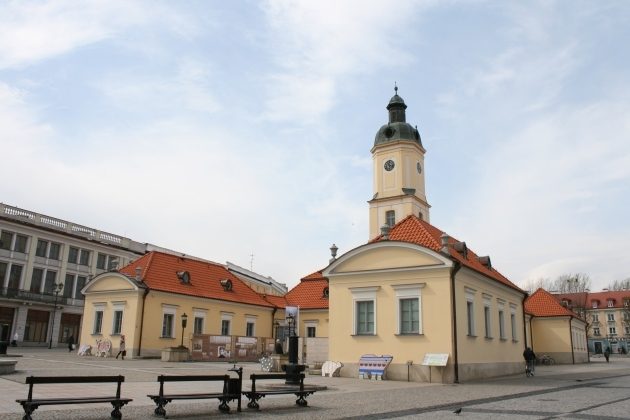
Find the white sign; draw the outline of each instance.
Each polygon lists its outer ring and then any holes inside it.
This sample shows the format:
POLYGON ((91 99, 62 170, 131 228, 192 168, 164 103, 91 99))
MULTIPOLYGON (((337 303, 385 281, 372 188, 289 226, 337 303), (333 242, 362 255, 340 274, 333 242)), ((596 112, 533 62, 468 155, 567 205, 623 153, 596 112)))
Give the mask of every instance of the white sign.
POLYGON ((448 358, 448 353, 426 353, 423 360, 422 365, 429 366, 446 366, 448 358))

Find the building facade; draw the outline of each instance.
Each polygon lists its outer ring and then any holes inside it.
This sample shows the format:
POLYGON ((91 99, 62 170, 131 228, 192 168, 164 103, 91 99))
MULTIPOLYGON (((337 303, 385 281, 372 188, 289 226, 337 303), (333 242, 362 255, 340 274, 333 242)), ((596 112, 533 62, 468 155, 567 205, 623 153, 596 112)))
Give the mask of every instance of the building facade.
POLYGON ((67 221, 0 203, 0 283, 2 287, 0 298, 0 341, 12 340, 17 335, 17 344, 27 346, 55 346, 59 343, 65 343, 70 335, 77 341, 82 320, 84 301, 81 291, 92 278, 99 274, 126 264, 145 253, 147 245, 124 237, 67 221))
POLYGON ((369 202, 371 241, 347 252, 331 262, 321 273, 329 281, 329 358, 344 363, 342 376, 357 376, 360 357, 365 354, 387 355, 394 357, 386 372, 389 379, 449 383, 521 372, 523 368, 522 353, 526 345, 523 303, 526 293, 498 272, 491 264, 490 257, 476 255, 463 241, 459 241, 429 223, 429 207, 425 192, 424 149, 417 129, 406 122, 406 104, 396 91, 388 105, 389 121, 378 130, 372 150, 374 195, 369 202), (445 361, 445 365, 433 367, 422 362, 430 355, 437 355, 445 361))
POLYGON ((604 291, 598 292, 587 292, 558 294, 554 295, 562 305, 575 312, 588 324, 588 347, 590 352, 594 354, 601 354, 608 348, 609 352, 627 354, 630 349, 630 291, 626 290, 616 291, 604 291))

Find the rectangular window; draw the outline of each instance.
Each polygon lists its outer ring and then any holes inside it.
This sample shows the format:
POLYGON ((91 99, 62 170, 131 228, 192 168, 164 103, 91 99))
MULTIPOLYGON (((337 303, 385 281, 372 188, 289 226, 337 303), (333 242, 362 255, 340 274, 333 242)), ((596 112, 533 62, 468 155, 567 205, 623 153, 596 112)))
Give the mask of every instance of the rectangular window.
POLYGON ((67 298, 72 298, 73 294, 74 286, 75 275, 73 274, 66 274, 65 279, 63 290, 63 296, 67 298))
POLYGON ((87 280, 88 279, 84 276, 77 276, 76 287, 74 295, 75 300, 76 299, 84 299, 83 294, 82 296, 81 290, 85 287, 87 280))
POLYGON ((14 264, 12 264, 10 269, 8 287, 10 289, 16 290, 20 288, 20 282, 23 269, 23 266, 14 264))
POLYGON ((14 251, 21 253, 26 253, 27 247, 28 237, 23 235, 22 235, 17 234, 16 237, 15 242, 14 251))
POLYGON ((470 300, 467 300, 467 321, 468 335, 471 336, 475 336, 474 312, 474 302, 470 300))
POLYGON ((393 227, 395 224, 395 212, 394 210, 390 210, 386 212, 386 225, 390 227, 393 227))
POLYGON ((48 243, 49 242, 39 239, 37 243, 36 250, 36 256, 40 257, 45 258, 47 257, 48 243))
POLYGON ((316 327, 314 326, 308 326, 306 329, 306 333, 307 337, 316 337, 316 327))
POLYGON ((630 334, 630 327, 626 326, 625 329, 625 331, 626 335, 630 334))
POLYGON ((112 334, 121 334, 122 330, 123 312, 123 310, 115 310, 114 312, 113 321, 112 334))
POLYGON ((81 249, 80 252, 79 264, 81 265, 85 265, 85 266, 89 265, 90 256, 90 252, 89 250, 81 249))
POLYGON ((49 249, 48 258, 52 260, 60 260, 61 250, 61 244, 57 243, 53 243, 51 242, 49 246, 49 249))
POLYGON ((230 335, 230 320, 226 319, 222 319, 221 326, 221 335, 226 336, 230 335))
POLYGON ((484 306, 484 315, 485 333, 485 337, 488 338, 492 338, 491 329, 491 318, 490 307, 488 306, 484 306))
POLYGON ((607 302, 607 306, 610 307, 614 307, 614 301, 612 300, 608 300, 607 302))
POLYGON ((96 265, 97 269, 105 270, 106 269, 106 265, 107 255, 100 253, 98 253, 97 258, 97 263, 96 265))
POLYGON ((600 334, 600 328, 596 327, 594 328, 593 329, 593 333, 595 336, 599 336, 600 334))
POLYGON ((598 315, 599 314, 593 314, 592 316, 593 322, 599 322, 598 315))
POLYGON ((419 334, 419 298, 407 298, 399 300, 400 308, 400 334, 419 334))
POLYGON ((615 321, 614 314, 615 313, 608 313, 607 316, 607 320, 610 321, 615 321))
POLYGON ((101 334, 102 330, 103 312, 103 310, 99 310, 95 311, 94 323, 93 334, 101 334))
POLYGON ((498 314, 499 316, 499 327, 500 339, 504 340, 505 339, 506 339, 505 335, 504 316, 504 311, 502 310, 500 310, 498 314))
POLYGON ((1 262, 0 263, 0 285, 4 285, 4 281, 6 276, 8 265, 7 263, 1 262))
POLYGON ((169 313, 165 313, 163 314, 162 337, 167 338, 173 338, 174 328, 173 329, 174 323, 174 314, 169 313))
POLYGON ((510 318, 512 334, 512 340, 516 341, 517 339, 516 322, 516 318, 515 313, 511 313, 510 318))
POLYGON ((13 234, 11 232, 3 231, 0 235, 0 249, 9 250, 11 249, 12 242, 13 238, 13 234))
POLYGON ((616 327, 609 327, 609 334, 612 335, 616 335, 616 327))
POLYGON ((77 264, 78 261, 79 249, 74 247, 70 247, 69 249, 68 260, 69 263, 77 264))
POLYGON ((34 268, 32 274, 31 282, 29 290, 34 293, 41 293, 42 281, 43 283, 44 270, 39 268, 34 268))
POLYGON ((356 333, 359 335, 372 335, 375 333, 374 324, 374 300, 368 301, 356 301, 356 308, 357 318, 356 333))
POLYGON ((255 323, 253 322, 247 322, 246 325, 246 336, 249 337, 253 337, 254 335, 254 329, 255 323))
POLYGON ((54 294, 54 291, 57 272, 48 270, 46 272, 45 279, 44 292, 50 294, 54 294))
POLYGON ((195 317, 194 320, 193 330, 193 334, 198 335, 203 334, 203 330, 204 318, 202 317, 195 317))

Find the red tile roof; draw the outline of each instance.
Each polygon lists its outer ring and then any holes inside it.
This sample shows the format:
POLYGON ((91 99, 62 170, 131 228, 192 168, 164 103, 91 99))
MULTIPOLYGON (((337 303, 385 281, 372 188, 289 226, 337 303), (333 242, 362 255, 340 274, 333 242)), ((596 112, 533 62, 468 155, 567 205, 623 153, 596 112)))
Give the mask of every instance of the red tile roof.
POLYGON ((565 299, 573 306, 585 307, 583 309, 593 309, 593 302, 598 302, 597 309, 608 308, 608 301, 613 300, 613 308, 626 308, 625 303, 627 299, 630 303, 630 291, 625 290, 623 291, 613 291, 591 292, 567 293, 555 294, 554 296, 561 301, 565 299))
MULTIPOLYGON (((413 215, 411 215, 398 222, 391 230, 389 236, 389 240, 413 243, 430 249, 437 252, 441 251, 441 237, 444 232, 413 215)), ((521 292, 526 293, 496 270, 488 267, 479 262, 477 255, 469 249, 466 256, 454 249, 454 244, 459 241, 449 236, 448 243, 448 250, 451 258, 459 262, 463 265, 521 292)), ((376 242, 384 240, 381 234, 370 242, 376 242)))
POLYGON ((557 299, 557 298, 542 288, 540 288, 526 299, 524 304, 525 312, 534 316, 544 317, 567 316, 577 317, 575 313, 561 305, 557 299))
POLYGON ((149 289, 154 290, 199 297, 269 307, 273 306, 239 279, 231 273, 222 265, 164 253, 152 251, 122 268, 120 272, 130 277, 135 278, 137 267, 142 267, 141 279, 149 289), (184 284, 178 277, 176 273, 186 271, 190 274, 190 283, 184 284), (224 279, 229 279, 232 283, 232 290, 227 292, 219 282, 224 279))
POLYGON ((288 304, 286 300, 285 296, 267 295, 263 295, 263 299, 264 299, 270 303, 275 307, 280 308, 285 308, 288 304))
POLYGON ((288 292, 285 296, 287 301, 290 306, 298 306, 302 309, 328 309, 329 305, 329 298, 324 296, 324 290, 328 288, 328 280, 322 276, 322 272, 318 271, 303 278, 300 283, 288 292))

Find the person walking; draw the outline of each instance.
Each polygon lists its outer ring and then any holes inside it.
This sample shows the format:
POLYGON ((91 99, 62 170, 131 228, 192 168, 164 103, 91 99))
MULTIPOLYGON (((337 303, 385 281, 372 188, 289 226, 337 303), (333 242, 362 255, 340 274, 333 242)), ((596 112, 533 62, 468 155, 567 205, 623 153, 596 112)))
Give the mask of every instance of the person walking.
POLYGON ((120 338, 119 352, 118 353, 116 357, 117 360, 120 355, 123 361, 126 354, 126 350, 125 335, 121 335, 120 338))
POLYGON ((16 331, 13 337, 13 341, 12 339, 11 346, 13 347, 17 347, 17 342, 19 338, 19 334, 16 331))
POLYGON ((530 376, 534 376, 536 355, 530 347, 527 347, 523 353, 523 356, 526 362, 526 373, 530 376))
POLYGON ((608 346, 604 352, 604 356, 607 363, 609 362, 610 352, 610 348, 609 350, 608 346))
POLYGON ((73 335, 70 335, 67 340, 67 341, 69 352, 72 352, 74 349, 74 345, 75 341, 73 335))

